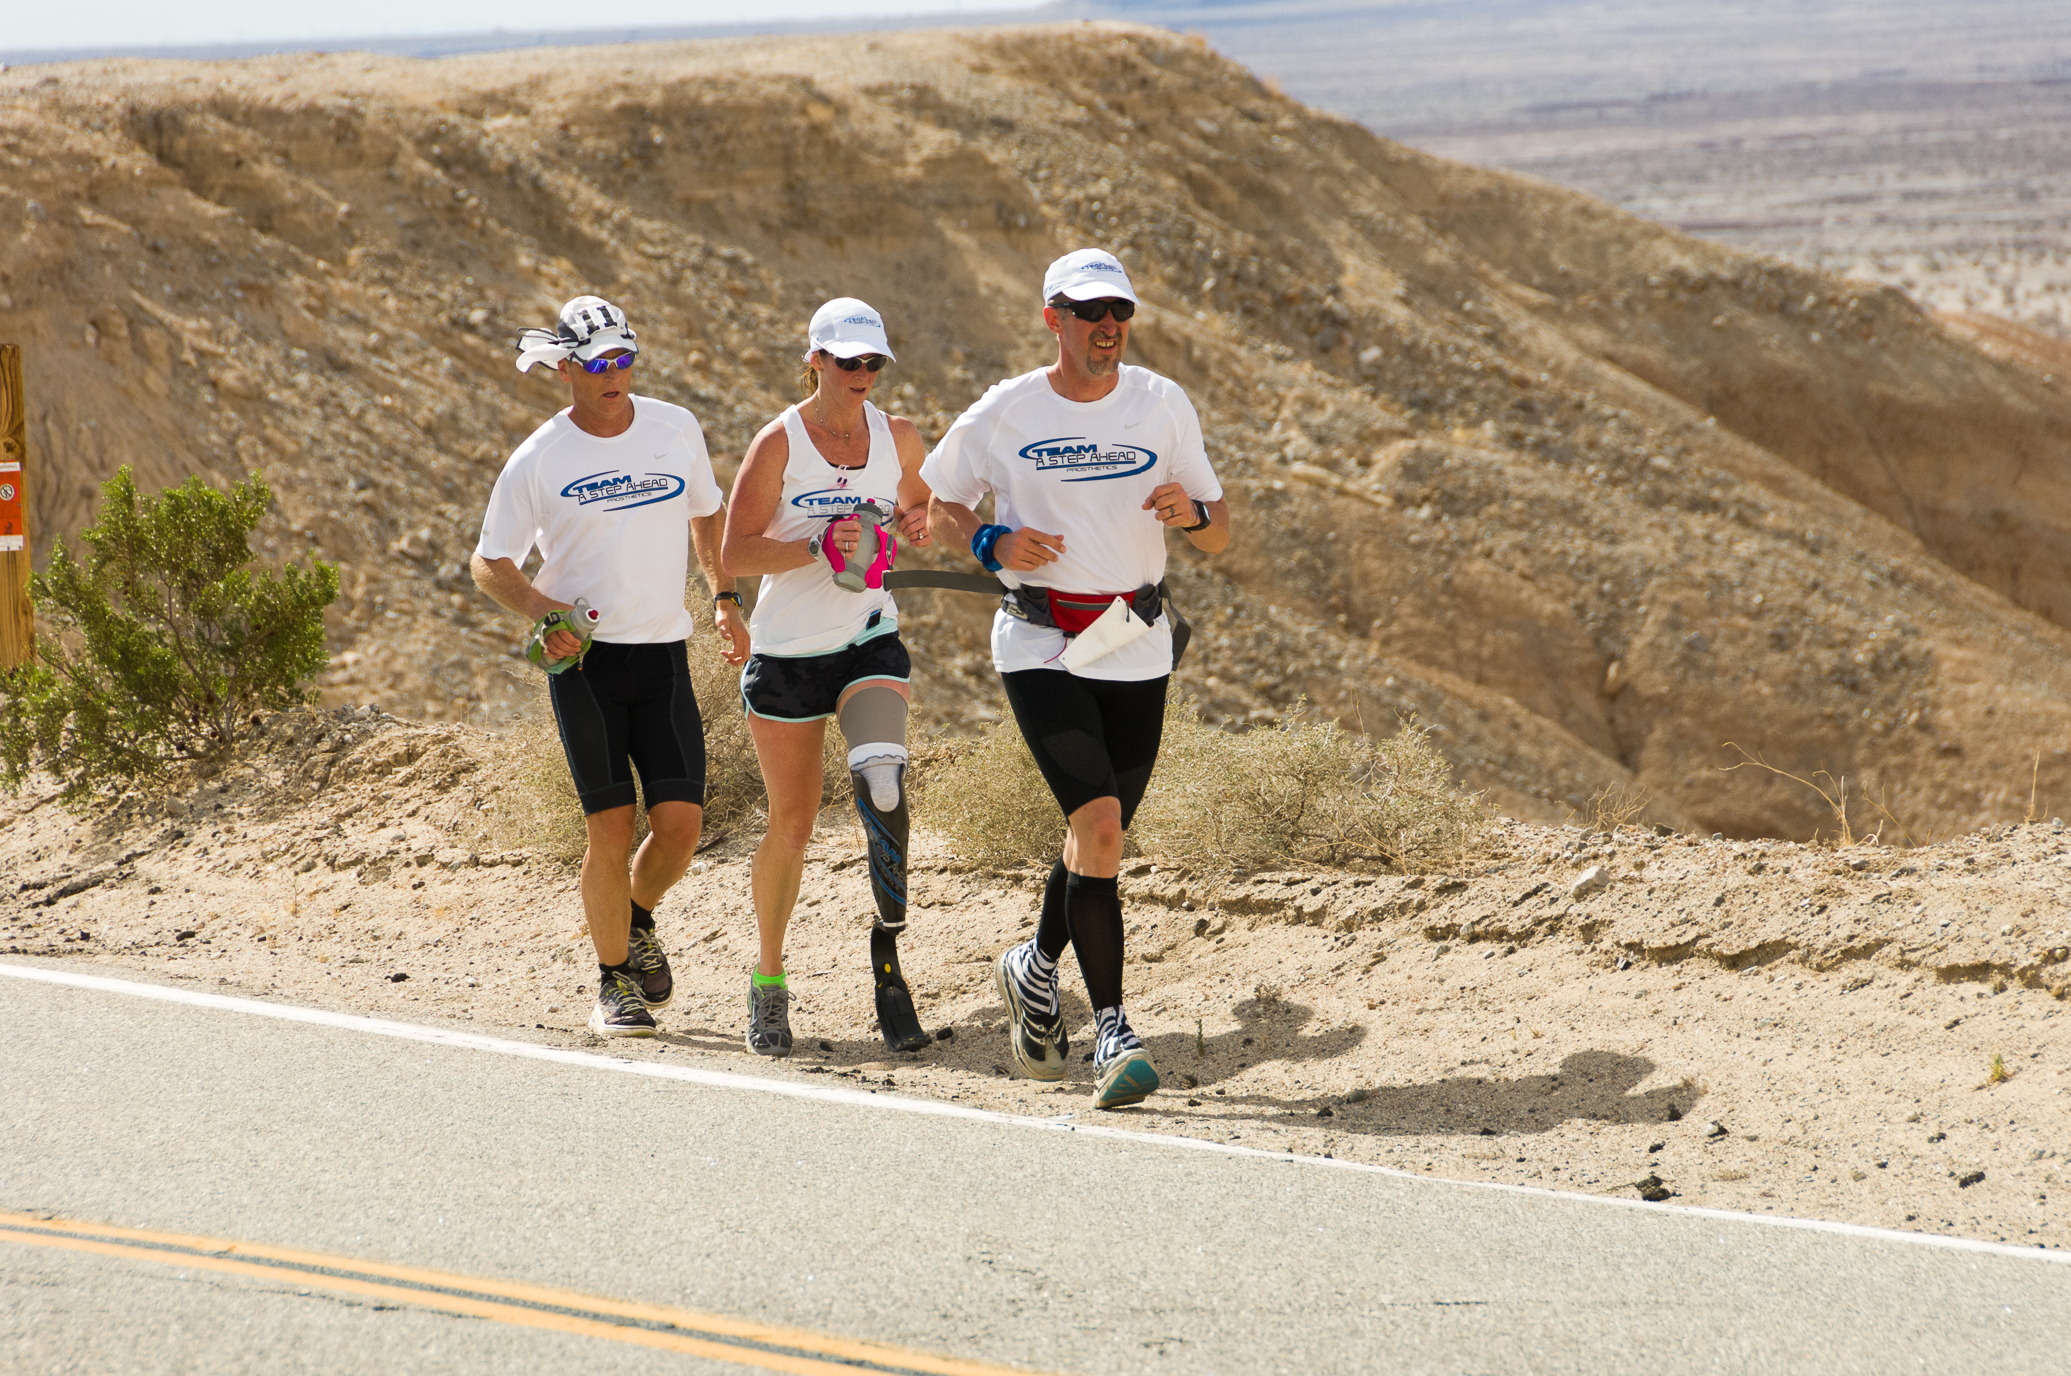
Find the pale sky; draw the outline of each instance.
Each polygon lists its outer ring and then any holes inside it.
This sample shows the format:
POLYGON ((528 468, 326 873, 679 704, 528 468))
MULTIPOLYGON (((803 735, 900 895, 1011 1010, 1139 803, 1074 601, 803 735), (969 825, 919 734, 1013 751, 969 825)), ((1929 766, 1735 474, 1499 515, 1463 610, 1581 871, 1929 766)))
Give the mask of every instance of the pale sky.
POLYGON ((54 49, 111 50, 224 43, 290 42, 324 46, 324 40, 504 31, 593 30, 807 21, 835 17, 884 19, 902 15, 1012 9, 1029 0, 889 0, 878 8, 859 7, 853 0, 785 0, 781 5, 734 0, 619 0, 595 7, 537 0, 364 0, 345 6, 299 6, 272 0, 199 0, 189 5, 169 5, 160 0, 104 0, 88 5, 41 4, 28 0, 0 0, 8 12, 0 27, 0 51, 21 52, 54 49))

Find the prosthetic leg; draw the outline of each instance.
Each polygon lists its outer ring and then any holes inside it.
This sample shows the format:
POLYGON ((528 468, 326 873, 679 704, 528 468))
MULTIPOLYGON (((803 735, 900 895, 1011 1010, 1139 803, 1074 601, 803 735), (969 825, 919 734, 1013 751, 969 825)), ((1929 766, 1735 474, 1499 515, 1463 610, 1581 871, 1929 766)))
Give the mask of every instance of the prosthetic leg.
POLYGON ((883 738, 893 733, 872 718, 897 707, 897 735, 904 736, 905 699, 888 689, 865 689, 845 704, 839 720, 846 736, 853 742, 849 760, 855 804, 866 834, 870 882, 878 914, 871 933, 870 948, 876 1008, 881 1035, 888 1050, 916 1051, 933 1040, 922 1027, 898 959, 897 938, 906 925, 907 855, 910 815, 903 785, 907 756, 906 746, 883 738))

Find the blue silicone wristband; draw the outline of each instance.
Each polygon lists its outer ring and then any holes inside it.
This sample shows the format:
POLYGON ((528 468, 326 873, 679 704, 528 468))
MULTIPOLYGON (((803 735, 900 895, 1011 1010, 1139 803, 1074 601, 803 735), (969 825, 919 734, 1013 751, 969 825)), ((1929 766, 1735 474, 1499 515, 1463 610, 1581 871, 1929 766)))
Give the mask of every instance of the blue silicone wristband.
POLYGON ((999 539, 1009 532, 1009 528, 999 524, 990 524, 979 527, 971 542, 971 549, 974 556, 988 571, 997 572, 1003 567, 992 553, 999 539))

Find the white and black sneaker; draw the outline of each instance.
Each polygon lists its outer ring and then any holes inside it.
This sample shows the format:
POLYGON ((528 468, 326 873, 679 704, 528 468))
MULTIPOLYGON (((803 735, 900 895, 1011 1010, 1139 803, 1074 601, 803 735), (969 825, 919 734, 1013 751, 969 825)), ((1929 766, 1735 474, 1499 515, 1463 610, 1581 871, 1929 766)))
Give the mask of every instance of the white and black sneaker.
POLYGON ((651 1037, 656 1035, 656 1023, 648 1010, 636 977, 622 969, 601 974, 598 996, 588 1022, 589 1029, 600 1037, 651 1037))
POLYGON ((787 1057, 793 1049, 793 1037, 788 1021, 789 992, 787 986, 758 984, 751 973, 749 996, 749 1024, 745 1040, 747 1049, 756 1054, 777 1058, 787 1057))
POLYGON ((1055 1082, 1065 1077, 1070 1045, 1060 1017, 1054 969, 1046 981, 1035 968, 1033 941, 1010 948, 995 962, 995 987, 1010 1016, 1010 1038, 1016 1063, 1034 1080, 1055 1082))

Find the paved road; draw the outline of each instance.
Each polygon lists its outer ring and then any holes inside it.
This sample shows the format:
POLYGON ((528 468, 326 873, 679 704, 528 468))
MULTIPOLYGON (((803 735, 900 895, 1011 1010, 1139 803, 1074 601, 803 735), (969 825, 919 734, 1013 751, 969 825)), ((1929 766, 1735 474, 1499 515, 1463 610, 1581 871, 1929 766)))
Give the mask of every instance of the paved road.
MULTIPOLYGON (((223 1239, 685 1309, 1041 1372, 2061 1371, 2071 1296, 2071 1267, 2038 1258, 1454 1184, 1117 1135, 903 1111, 856 1093, 817 1099, 612 1071, 603 1057, 552 1061, 7 977, 0 967, 0 1211, 223 1239)), ((0 1372, 740 1372, 732 1362, 442 1312, 435 1305, 340 1294, 322 1277, 231 1274, 158 1258, 61 1250, 0 1230, 0 1372)))

